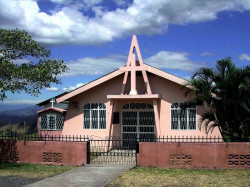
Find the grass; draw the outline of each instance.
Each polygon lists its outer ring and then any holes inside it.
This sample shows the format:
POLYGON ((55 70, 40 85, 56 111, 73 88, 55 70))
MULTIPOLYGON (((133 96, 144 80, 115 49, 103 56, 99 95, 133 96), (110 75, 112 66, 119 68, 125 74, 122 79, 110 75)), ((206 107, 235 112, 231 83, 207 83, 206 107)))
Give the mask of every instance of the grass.
POLYGON ((107 186, 111 187, 116 186, 114 187, 125 186, 200 186, 204 187, 215 186, 225 187, 230 186, 230 187, 237 186, 237 187, 242 186, 250 186, 250 170, 245 169, 231 169, 217 170, 195 169, 191 170, 185 169, 163 169, 155 168, 139 167, 135 167, 135 168, 125 173, 121 176, 113 181, 107 186))
POLYGON ((44 178, 51 177, 64 172, 71 170, 75 168, 74 166, 62 166, 46 165, 34 164, 22 163, 16 164, 18 163, 0 163, 0 176, 9 176, 11 175, 20 176, 28 178, 44 178))

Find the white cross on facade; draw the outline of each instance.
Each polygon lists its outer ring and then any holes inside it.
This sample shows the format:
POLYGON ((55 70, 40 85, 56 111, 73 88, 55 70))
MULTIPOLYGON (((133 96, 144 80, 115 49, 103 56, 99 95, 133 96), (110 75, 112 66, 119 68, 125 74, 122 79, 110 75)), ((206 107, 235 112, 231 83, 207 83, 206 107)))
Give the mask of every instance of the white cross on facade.
POLYGON ((56 98, 52 98, 50 101, 52 104, 52 108, 55 102, 56 102, 55 99, 56 98))

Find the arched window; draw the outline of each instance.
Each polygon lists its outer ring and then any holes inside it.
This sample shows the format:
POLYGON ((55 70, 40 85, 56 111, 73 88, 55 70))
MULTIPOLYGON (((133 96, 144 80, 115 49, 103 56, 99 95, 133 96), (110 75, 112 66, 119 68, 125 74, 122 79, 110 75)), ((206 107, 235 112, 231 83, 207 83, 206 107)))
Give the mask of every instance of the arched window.
POLYGON ((86 129, 106 129, 106 105, 103 103, 86 103, 83 107, 83 128, 86 129))
POLYGON ((64 118, 62 114, 58 113, 44 113, 46 114, 41 114, 41 130, 62 130, 63 128, 64 118))
POLYGON ((171 129, 174 130, 196 130, 196 106, 190 107, 184 110, 180 108, 180 107, 179 103, 172 103, 171 108, 171 129))

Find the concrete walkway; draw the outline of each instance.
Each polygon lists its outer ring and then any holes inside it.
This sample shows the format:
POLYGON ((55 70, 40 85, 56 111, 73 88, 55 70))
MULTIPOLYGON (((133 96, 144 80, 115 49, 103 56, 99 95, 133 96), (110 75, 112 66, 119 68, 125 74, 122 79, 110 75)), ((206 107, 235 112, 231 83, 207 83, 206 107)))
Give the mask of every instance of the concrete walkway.
POLYGON ((118 165, 113 166, 107 165, 86 165, 70 171, 60 174, 50 178, 47 178, 43 180, 27 185, 27 187, 51 187, 49 186, 58 187, 78 186, 85 187, 83 186, 90 187, 101 187, 105 186, 124 172, 125 172, 134 167, 136 165, 124 165, 116 166, 118 165))

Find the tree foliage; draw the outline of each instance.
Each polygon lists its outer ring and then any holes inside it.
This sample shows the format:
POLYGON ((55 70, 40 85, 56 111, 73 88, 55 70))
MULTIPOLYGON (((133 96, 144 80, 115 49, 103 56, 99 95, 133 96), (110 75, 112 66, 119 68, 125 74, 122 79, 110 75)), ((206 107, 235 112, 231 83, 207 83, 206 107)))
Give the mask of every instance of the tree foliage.
POLYGON ((242 141, 248 139, 250 135, 250 67, 248 66, 244 68, 237 68, 235 64, 232 62, 230 57, 217 61, 215 68, 202 68, 195 72, 188 84, 190 86, 194 89, 193 93, 190 89, 186 94, 194 93, 192 99, 182 104, 183 109, 191 105, 199 105, 204 106, 206 110, 203 114, 199 123, 199 128, 205 128, 207 132, 212 131, 215 127, 219 127, 223 137, 228 137, 232 141, 242 141))
POLYGON ((59 84, 60 80, 57 76, 62 73, 68 70, 63 60, 54 59, 50 58, 50 51, 45 49, 42 45, 33 40, 30 35, 26 32, 18 29, 10 30, 0 29, 0 99, 2 100, 6 98, 6 92, 9 91, 13 93, 19 93, 23 91, 28 94, 36 96, 40 93, 40 90, 46 87, 50 87, 50 84, 53 83, 59 84))

